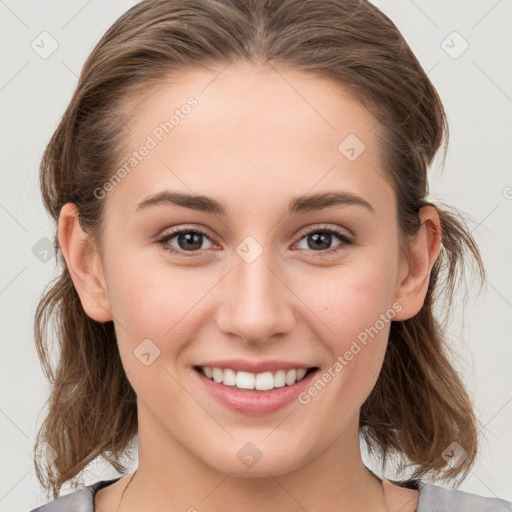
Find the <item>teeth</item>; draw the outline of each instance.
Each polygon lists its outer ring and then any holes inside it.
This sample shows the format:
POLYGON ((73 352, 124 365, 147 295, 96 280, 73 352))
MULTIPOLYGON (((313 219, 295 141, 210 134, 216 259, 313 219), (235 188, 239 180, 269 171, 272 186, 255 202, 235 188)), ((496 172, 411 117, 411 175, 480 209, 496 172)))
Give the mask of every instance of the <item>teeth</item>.
POLYGON ((235 386, 237 378, 236 379, 236 374, 233 370, 229 369, 225 369, 224 372, 222 381, 224 385, 231 386, 235 386))
POLYGON ((274 375, 270 372, 265 372, 256 375, 255 384, 255 388, 258 390, 269 390, 274 388, 274 375))
POLYGON ((236 372, 231 369, 225 369, 206 367, 199 367, 204 375, 211 380, 213 380, 217 383, 221 383, 227 386, 235 386, 241 389, 258 390, 263 391, 292 385, 302 380, 308 371, 304 368, 287 370, 279 370, 274 373, 270 372, 265 372, 257 374, 243 371, 236 372))
POLYGON ((236 387, 243 389, 255 389, 255 375, 251 373, 241 371, 236 373, 236 387))
POLYGON ((297 381, 303 380, 302 379, 305 375, 307 373, 307 369, 302 368, 302 369, 297 370, 297 381))
POLYGON ((275 373, 274 378, 274 387, 284 387, 285 385, 286 375, 286 371, 284 370, 280 370, 275 373))
POLYGON ((218 383, 223 382, 223 370, 218 368, 213 368, 213 380, 218 383))
POLYGON ((286 385, 291 385, 295 383, 297 378, 297 374, 296 370, 292 369, 287 372, 285 380, 286 385))

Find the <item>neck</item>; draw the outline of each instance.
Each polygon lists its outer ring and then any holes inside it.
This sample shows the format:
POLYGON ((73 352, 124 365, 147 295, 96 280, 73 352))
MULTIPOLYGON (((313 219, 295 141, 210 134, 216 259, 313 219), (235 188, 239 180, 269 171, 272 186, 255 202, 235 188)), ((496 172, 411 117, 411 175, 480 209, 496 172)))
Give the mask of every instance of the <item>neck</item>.
POLYGON ((367 510, 378 512, 386 511, 382 486, 378 478, 367 469, 362 461, 359 443, 358 420, 356 416, 332 445, 319 456, 301 465, 296 469, 282 473, 269 471, 258 477, 237 476, 229 472, 219 472, 191 454, 191 450, 185 448, 154 424, 139 424, 139 466, 123 497, 119 510, 125 512, 144 509, 150 511, 167 509, 208 512, 235 510, 246 512, 266 511, 293 512, 300 508, 313 512, 349 512, 367 510))

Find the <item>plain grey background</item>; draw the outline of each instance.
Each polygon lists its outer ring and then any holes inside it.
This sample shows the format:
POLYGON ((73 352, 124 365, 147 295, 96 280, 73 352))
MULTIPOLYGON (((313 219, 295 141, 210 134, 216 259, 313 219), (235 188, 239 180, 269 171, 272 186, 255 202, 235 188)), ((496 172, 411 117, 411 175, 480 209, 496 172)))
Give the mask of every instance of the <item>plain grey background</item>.
MULTIPOLYGON (((477 413, 486 428, 479 459, 460 489, 485 495, 512 499, 512 381, 511 377, 512 337, 512 174, 511 170, 512 114, 512 0, 434 0, 377 0, 373 1, 396 23, 438 90, 447 111, 451 136, 445 168, 441 173, 438 159, 430 174, 431 197, 456 206, 473 218, 472 231, 479 243, 488 272, 487 284, 479 296, 474 289, 465 310, 458 301, 449 330, 450 341, 460 356, 455 363, 474 398, 477 413)), ((0 431, 1 435, 0 511, 26 511, 46 501, 36 479, 32 459, 33 443, 48 389, 37 359, 33 337, 33 315, 43 288, 56 274, 55 258, 51 251, 53 227, 42 206, 38 182, 38 167, 41 155, 70 99, 84 61, 103 33, 134 1, 102 2, 98 0, 44 1, 0 0, 1 73, 0 82, 2 185, 0 191, 0 219, 2 231, 2 263, 0 267, 1 359, 0 431)), ((86 484, 118 475, 115 471, 98 462, 84 474, 86 484)))

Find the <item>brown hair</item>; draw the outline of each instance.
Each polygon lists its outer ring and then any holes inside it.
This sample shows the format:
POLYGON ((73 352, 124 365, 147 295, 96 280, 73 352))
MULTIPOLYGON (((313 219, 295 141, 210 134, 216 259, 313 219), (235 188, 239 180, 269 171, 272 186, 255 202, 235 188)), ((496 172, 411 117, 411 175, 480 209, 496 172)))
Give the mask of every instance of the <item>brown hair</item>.
MULTIPOLYGON (((45 151, 40 176, 44 205, 57 222, 62 205, 73 201, 78 207, 81 226, 100 243, 104 201, 97 200, 93 191, 105 183, 119 164, 124 149, 123 124, 130 123, 129 101, 145 96, 153 84, 189 68, 213 69, 238 62, 284 66, 337 81, 380 120, 378 137, 383 166, 396 192, 398 222, 405 252, 407 248, 407 234, 414 234, 419 226, 419 213, 428 192, 427 170, 449 129, 439 95, 395 24, 367 0, 145 0, 128 10, 112 25, 88 57, 71 101, 45 151)), ((360 427, 371 453, 376 450, 384 460, 394 454, 402 461, 399 468, 414 467, 413 477, 465 478, 477 457, 477 423, 467 391, 452 364, 442 326, 433 311, 445 291, 449 307, 455 287, 464 270, 464 257, 469 254, 482 279, 485 274, 479 252, 461 213, 435 204, 441 220, 442 249, 432 269, 428 291, 421 311, 411 319, 392 322, 387 351, 378 381, 360 410, 360 427), (454 441, 468 453, 459 465, 447 468, 441 453, 454 441)), ((119 471, 125 470, 121 459, 137 432, 136 397, 120 362, 113 322, 99 323, 86 316, 61 254, 62 272, 46 289, 35 314, 35 336, 38 353, 52 387, 47 413, 35 443, 47 442, 59 455, 48 467, 36 459, 36 473, 43 486, 57 498, 61 485, 77 476, 91 461, 101 455, 119 471), (59 358, 54 369, 50 358, 49 327, 53 318, 59 358)))

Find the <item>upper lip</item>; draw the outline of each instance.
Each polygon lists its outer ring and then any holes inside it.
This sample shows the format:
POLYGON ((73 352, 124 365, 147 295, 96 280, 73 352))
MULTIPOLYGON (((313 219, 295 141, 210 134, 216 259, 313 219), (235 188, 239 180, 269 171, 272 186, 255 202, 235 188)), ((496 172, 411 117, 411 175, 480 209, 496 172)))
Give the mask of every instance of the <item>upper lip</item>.
POLYGON ((314 366, 298 362, 288 361, 266 360, 268 361, 254 361, 238 359, 233 359, 229 360, 205 361, 195 366, 199 366, 224 369, 228 368, 238 372, 239 371, 243 371, 257 374, 269 371, 272 372, 280 370, 299 369, 303 368, 308 369, 316 366, 314 366))

